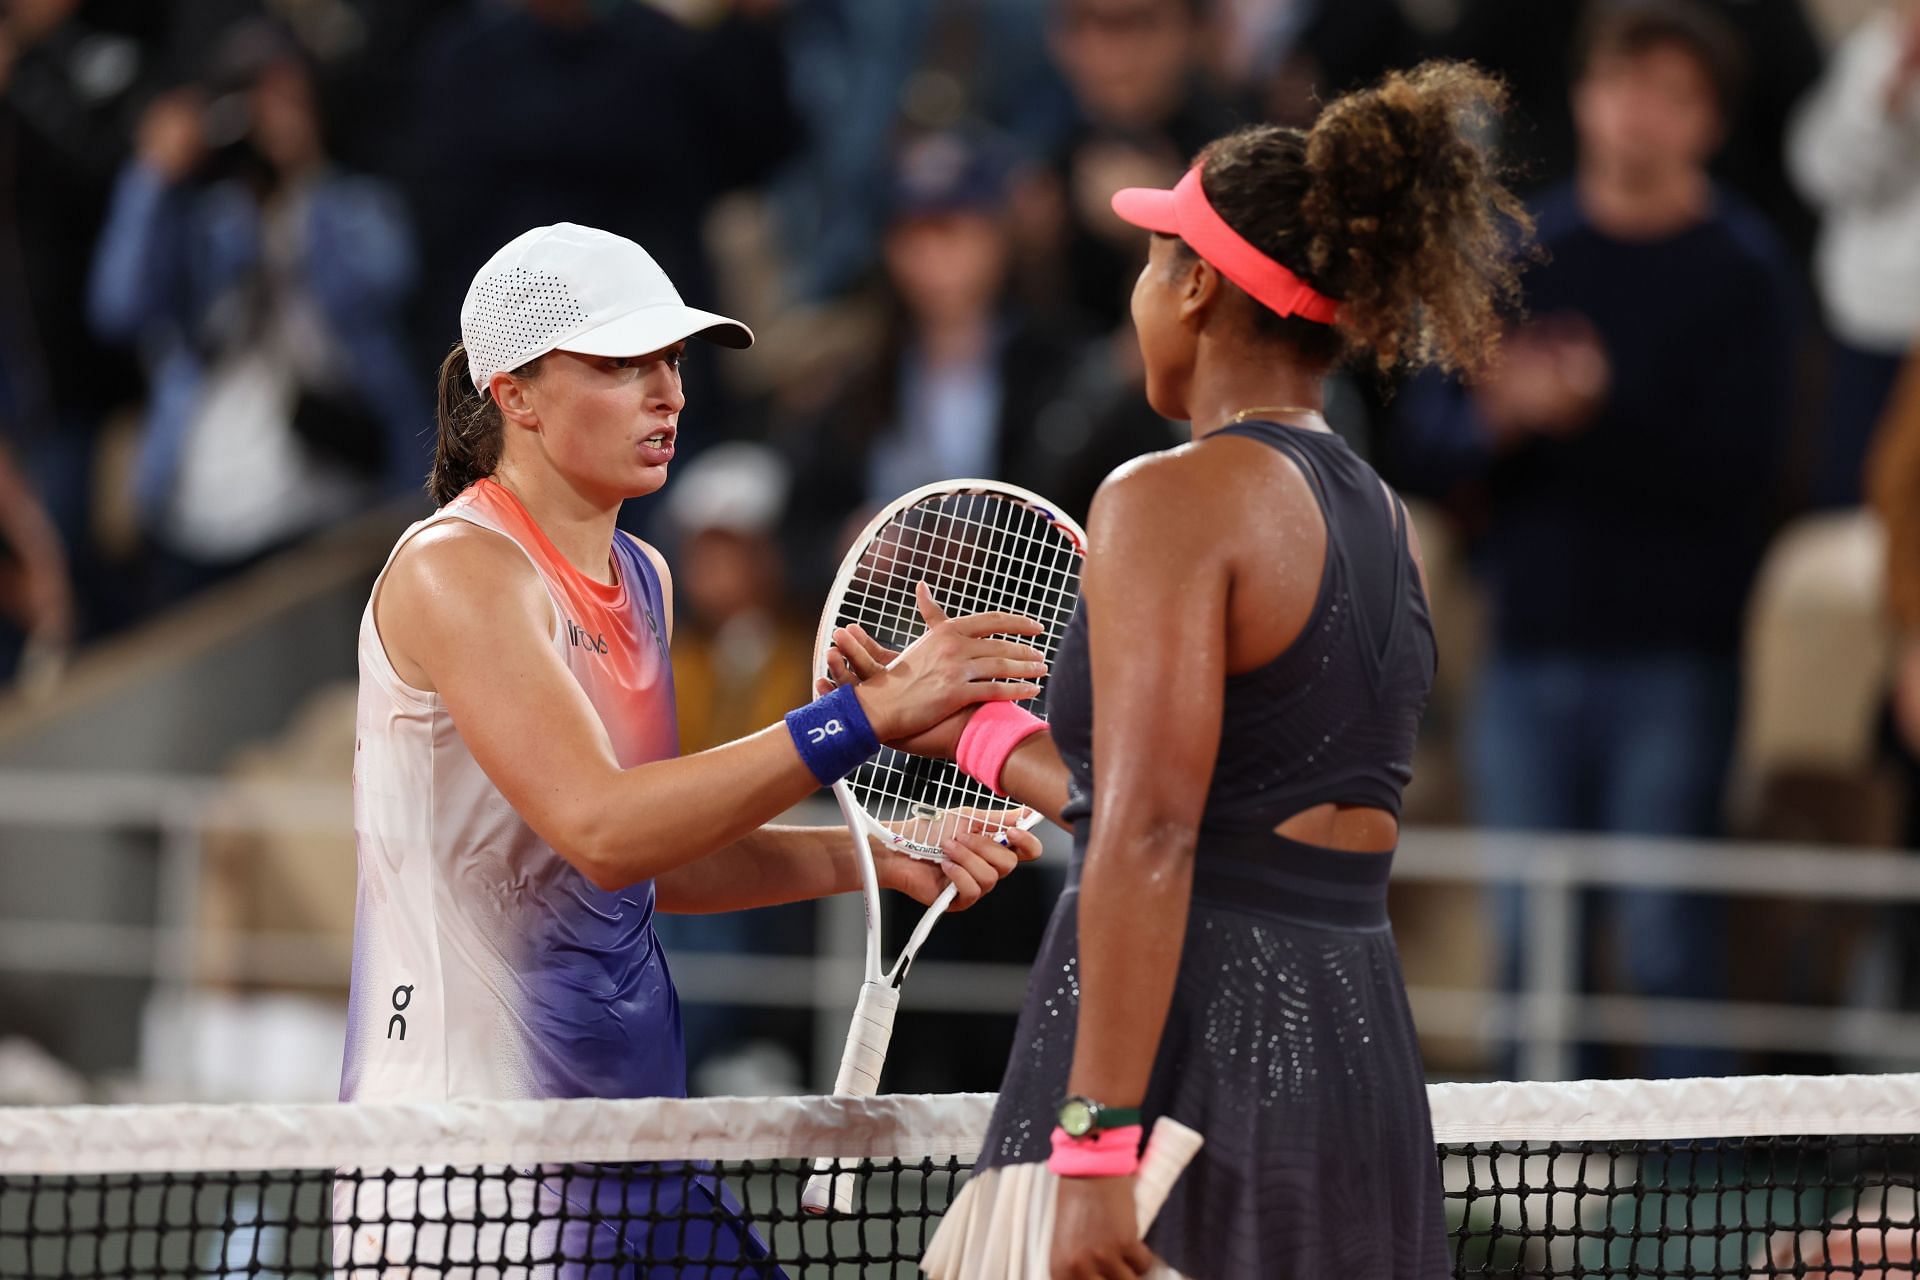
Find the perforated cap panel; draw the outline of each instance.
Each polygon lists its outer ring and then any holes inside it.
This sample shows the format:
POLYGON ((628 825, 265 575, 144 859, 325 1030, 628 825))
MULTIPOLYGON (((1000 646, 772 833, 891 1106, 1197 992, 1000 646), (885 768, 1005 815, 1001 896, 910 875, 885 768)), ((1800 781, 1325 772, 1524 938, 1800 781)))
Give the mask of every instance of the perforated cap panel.
POLYGON ((461 328, 475 385, 483 389, 494 372, 513 369, 554 348, 559 340, 582 328, 592 317, 561 277, 517 266, 474 282, 461 328))

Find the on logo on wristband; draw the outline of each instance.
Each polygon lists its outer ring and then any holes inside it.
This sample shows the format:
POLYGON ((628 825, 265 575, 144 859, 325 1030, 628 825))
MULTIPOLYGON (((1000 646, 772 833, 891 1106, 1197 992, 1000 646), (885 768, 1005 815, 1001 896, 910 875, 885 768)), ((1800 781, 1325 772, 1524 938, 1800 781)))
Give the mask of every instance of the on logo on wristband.
POLYGON ((805 764, 822 786, 830 786, 860 766, 881 747, 851 686, 843 686, 809 704, 787 714, 786 723, 794 743, 805 764))

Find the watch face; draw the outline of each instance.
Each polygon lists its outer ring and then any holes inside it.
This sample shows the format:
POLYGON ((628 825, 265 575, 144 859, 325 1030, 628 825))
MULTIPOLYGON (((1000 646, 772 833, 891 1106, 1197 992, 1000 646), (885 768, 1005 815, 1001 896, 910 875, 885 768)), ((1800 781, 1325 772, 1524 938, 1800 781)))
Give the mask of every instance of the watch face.
POLYGON ((1071 1137, 1082 1137, 1092 1130, 1095 1119, 1094 1109, 1085 1099, 1071 1098, 1062 1104, 1058 1114, 1060 1126, 1071 1137))

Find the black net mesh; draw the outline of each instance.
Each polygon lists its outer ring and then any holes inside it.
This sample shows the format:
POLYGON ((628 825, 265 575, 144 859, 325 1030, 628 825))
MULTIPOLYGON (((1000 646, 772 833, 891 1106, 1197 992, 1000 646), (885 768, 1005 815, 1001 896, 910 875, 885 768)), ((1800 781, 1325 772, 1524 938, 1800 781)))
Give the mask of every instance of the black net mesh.
POLYGON ((952 1157, 842 1162, 833 1167, 857 1175, 854 1213, 824 1218, 802 1212, 799 1195, 814 1166, 802 1160, 439 1169, 107 1175, 70 1177, 0 1176, 0 1277, 83 1280, 191 1276, 575 1276, 597 1280, 915 1276, 915 1263, 967 1169, 952 1157))
POLYGON ((1913 1280, 1920 1272, 1920 1226, 1916 1225, 1916 1180, 1920 1173, 1920 1137, 1795 1136, 1712 1140, 1446 1145, 1441 1150, 1457 1277, 1867 1277, 1871 1280, 1913 1280))
MULTIPOLYGON (((967 1176, 965 1160, 904 1154, 895 1158, 842 1162, 858 1183, 854 1213, 825 1219, 803 1213, 799 1196, 813 1166, 800 1159, 340 1171, 0 1174, 0 1280, 210 1276, 542 1276, 621 1280, 756 1278, 911 1277, 936 1222, 967 1176)), ((1865 1277, 1869 1280, 1920 1280, 1919 1136, 1791 1136, 1708 1140, 1508 1141, 1444 1144, 1439 1150, 1455 1276, 1466 1277, 1865 1277)))

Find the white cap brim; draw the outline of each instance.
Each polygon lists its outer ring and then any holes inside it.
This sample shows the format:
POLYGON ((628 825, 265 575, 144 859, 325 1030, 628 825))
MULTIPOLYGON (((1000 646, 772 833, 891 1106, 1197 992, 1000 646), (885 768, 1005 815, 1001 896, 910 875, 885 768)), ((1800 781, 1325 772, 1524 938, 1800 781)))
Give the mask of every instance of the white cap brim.
POLYGON ((752 345, 755 337, 747 326, 728 317, 674 303, 642 307, 576 333, 555 344, 553 349, 581 354, 614 357, 646 355, 685 339, 697 337, 731 349, 744 349, 752 345))

